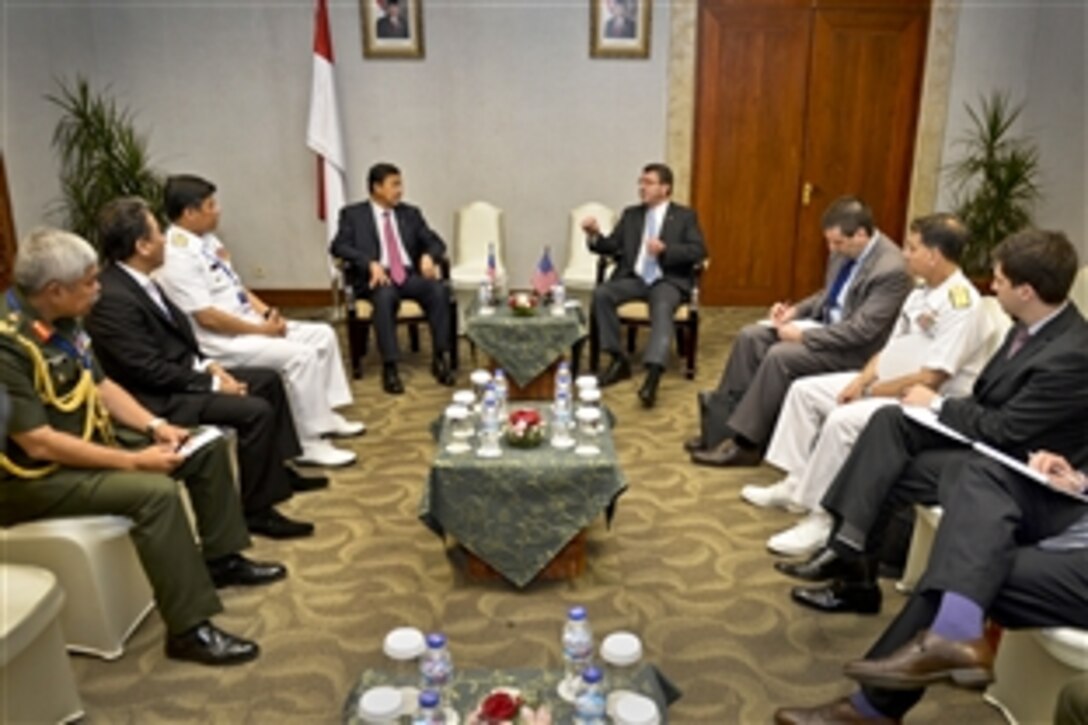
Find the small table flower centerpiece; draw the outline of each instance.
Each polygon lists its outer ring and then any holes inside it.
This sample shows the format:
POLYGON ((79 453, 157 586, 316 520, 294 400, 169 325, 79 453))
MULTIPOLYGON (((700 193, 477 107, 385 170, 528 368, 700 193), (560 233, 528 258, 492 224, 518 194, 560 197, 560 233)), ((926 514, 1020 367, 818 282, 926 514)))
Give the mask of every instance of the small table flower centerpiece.
POLYGON ((508 305, 515 316, 527 317, 535 314, 539 303, 539 299, 535 294, 528 292, 514 292, 509 295, 508 300, 508 305))
POLYGON ((537 410, 526 408, 518 408, 509 414, 505 433, 506 441, 510 446, 520 448, 534 448, 540 445, 545 437, 542 417, 537 410))
POLYGON ((467 718, 466 725, 553 725, 550 711, 545 705, 534 709, 528 706, 518 690, 509 688, 495 688, 480 703, 476 710, 467 718))

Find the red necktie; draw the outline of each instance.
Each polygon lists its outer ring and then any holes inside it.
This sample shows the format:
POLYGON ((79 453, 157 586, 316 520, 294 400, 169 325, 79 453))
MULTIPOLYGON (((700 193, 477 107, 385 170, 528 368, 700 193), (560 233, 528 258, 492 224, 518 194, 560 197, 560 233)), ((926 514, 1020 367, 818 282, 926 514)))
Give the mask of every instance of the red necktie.
POLYGON ((384 224, 383 234, 385 239, 387 259, 391 278, 397 286, 402 285, 406 278, 406 271, 392 223, 392 216, 389 210, 383 212, 384 224))

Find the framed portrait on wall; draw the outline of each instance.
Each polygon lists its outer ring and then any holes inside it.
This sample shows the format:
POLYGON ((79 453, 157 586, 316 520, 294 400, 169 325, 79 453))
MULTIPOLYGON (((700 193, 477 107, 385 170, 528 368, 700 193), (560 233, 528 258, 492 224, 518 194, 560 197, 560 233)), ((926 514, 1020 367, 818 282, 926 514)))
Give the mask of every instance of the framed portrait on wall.
POLYGON ((363 55, 367 58, 422 58, 424 54, 422 19, 422 0, 360 0, 363 44, 363 55))
POLYGON ((652 0, 590 0, 590 56, 596 58, 648 58, 650 49, 651 11, 652 0))

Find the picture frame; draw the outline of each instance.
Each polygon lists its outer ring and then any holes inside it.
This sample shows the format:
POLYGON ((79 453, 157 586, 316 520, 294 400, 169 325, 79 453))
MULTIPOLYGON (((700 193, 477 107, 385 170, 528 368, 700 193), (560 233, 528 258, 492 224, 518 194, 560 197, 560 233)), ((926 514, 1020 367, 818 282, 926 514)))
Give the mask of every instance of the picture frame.
POLYGON ((590 0, 590 57, 595 58, 648 58, 650 53, 651 15, 652 0, 590 0))
POLYGON ((360 0, 360 12, 362 31, 364 58, 385 58, 420 59, 424 57, 422 10, 423 0, 360 0))

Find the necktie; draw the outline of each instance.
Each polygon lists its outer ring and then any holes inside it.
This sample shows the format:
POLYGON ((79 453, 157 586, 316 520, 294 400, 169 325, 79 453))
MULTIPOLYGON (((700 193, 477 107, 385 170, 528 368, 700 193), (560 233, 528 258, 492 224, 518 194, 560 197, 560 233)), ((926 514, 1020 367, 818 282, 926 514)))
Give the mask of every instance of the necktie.
POLYGON ((148 281, 145 288, 148 294, 156 305, 168 320, 173 321, 164 300, 161 288, 153 281, 148 281))
POLYGON ((660 266, 656 257, 650 254, 647 248, 648 241, 657 237, 658 233, 655 214, 651 210, 647 210, 646 215, 642 253, 642 263, 638 273, 647 285, 652 285, 661 275, 660 266))
POLYGON ((406 271, 392 223, 392 214, 388 210, 383 212, 383 233, 386 246, 387 259, 391 278, 397 286, 402 285, 406 278, 406 271))
POLYGON ((1030 337, 1030 333, 1027 326, 1018 323, 1017 329, 1010 344, 1007 355, 1007 359, 1013 358, 1024 346, 1030 337))
POLYGON ((826 306, 829 316, 831 311, 840 308, 839 297, 856 263, 855 259, 849 259, 840 268, 829 292, 826 302, 826 306))

